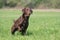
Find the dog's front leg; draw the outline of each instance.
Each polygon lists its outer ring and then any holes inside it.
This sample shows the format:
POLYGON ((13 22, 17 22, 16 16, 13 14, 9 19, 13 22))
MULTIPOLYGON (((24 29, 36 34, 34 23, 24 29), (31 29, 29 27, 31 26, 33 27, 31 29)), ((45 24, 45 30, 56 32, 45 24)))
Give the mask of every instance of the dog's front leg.
POLYGON ((18 30, 20 33, 21 29, 20 26, 18 26, 18 30))

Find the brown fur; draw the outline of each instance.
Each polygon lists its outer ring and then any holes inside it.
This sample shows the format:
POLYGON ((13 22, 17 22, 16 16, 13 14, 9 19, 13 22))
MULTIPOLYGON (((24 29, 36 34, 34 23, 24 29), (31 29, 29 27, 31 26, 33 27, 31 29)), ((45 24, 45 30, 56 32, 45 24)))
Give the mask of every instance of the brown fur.
POLYGON ((11 29, 11 33, 14 34, 16 30, 17 32, 17 30, 22 33, 23 36, 25 34, 29 24, 29 19, 30 15, 32 12, 33 11, 29 8, 24 8, 22 11, 23 13, 21 17, 20 17, 15 21, 14 22, 14 23, 11 29))

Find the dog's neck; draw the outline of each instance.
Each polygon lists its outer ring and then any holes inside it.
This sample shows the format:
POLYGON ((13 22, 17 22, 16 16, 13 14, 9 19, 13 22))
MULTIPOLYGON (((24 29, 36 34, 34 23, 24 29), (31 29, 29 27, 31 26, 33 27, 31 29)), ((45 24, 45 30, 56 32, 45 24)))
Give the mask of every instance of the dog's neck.
POLYGON ((24 12, 23 15, 22 15, 24 19, 29 19, 30 15, 26 15, 24 12))

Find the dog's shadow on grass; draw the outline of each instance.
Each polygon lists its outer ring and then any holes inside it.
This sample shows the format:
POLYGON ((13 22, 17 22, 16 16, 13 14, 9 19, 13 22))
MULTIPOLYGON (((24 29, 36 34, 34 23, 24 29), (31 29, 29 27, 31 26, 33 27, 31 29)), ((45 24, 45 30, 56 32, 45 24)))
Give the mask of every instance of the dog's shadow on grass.
POLYGON ((26 35, 29 36, 34 34, 31 32, 27 32, 26 35))
MULTIPOLYGON (((28 36, 33 35, 33 33, 28 31, 27 32, 25 35, 28 36)), ((21 35, 21 33, 19 32, 15 33, 18 35, 21 35)))

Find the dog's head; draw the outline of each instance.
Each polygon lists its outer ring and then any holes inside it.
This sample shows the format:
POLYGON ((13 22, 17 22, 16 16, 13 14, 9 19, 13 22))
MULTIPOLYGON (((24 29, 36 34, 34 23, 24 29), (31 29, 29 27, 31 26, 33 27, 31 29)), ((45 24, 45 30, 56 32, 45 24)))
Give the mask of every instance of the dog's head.
POLYGON ((27 15, 30 16, 28 15, 32 14, 32 12, 33 12, 31 8, 25 7, 27 8, 22 9, 22 12, 27 15))

